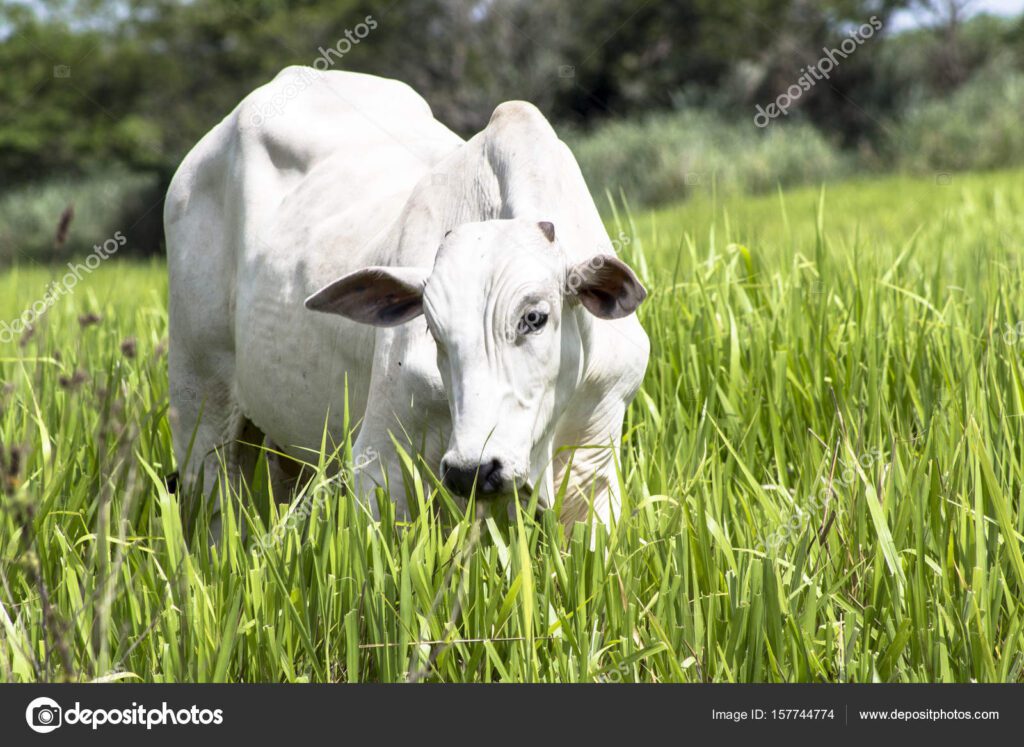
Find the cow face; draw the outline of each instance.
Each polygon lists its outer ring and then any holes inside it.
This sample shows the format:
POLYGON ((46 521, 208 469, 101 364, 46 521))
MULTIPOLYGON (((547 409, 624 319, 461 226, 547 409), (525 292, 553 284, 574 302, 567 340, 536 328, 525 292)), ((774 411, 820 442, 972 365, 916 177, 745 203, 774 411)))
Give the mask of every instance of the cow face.
POLYGON ((537 461, 550 459, 550 442, 554 423, 583 376, 583 333, 575 308, 579 305, 598 318, 613 319, 631 314, 647 294, 632 271, 613 255, 599 255, 581 264, 567 265, 551 223, 520 220, 498 220, 461 225, 444 237, 432 269, 372 267, 346 275, 308 298, 306 308, 340 314, 355 321, 380 326, 395 326, 423 314, 437 349, 437 364, 449 402, 453 430, 439 470, 447 487, 458 495, 496 496, 531 490, 530 477, 547 465, 537 461))

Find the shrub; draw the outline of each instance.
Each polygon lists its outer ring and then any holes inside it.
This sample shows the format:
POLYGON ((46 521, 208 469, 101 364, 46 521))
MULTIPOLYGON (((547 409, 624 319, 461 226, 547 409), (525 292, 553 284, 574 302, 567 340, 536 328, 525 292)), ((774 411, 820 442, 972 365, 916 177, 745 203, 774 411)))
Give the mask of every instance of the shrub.
POLYGON ((914 171, 993 169, 1024 163, 1024 74, 1003 72, 993 69, 975 77, 946 100, 929 100, 912 106, 898 127, 894 145, 899 162, 907 169, 914 171))
POLYGON ((51 261, 91 250, 93 245, 109 239, 117 230, 129 237, 128 247, 148 254, 158 249, 158 239, 153 238, 152 226, 160 221, 160 180, 154 175, 116 170, 79 178, 57 178, 0 193, 0 265, 29 261, 34 262, 51 261), (65 210, 71 204, 74 209, 74 216, 68 227, 67 238, 62 246, 55 246, 57 227, 65 210))
POLYGON ((569 133, 567 139, 593 192, 624 190, 634 204, 649 205, 665 203, 712 190, 758 193, 783 186, 817 182, 842 176, 848 172, 848 158, 839 153, 815 128, 808 124, 776 121, 762 131, 757 129, 750 119, 729 123, 723 117, 704 111, 693 110, 652 116, 642 120, 612 122, 588 134, 569 133))

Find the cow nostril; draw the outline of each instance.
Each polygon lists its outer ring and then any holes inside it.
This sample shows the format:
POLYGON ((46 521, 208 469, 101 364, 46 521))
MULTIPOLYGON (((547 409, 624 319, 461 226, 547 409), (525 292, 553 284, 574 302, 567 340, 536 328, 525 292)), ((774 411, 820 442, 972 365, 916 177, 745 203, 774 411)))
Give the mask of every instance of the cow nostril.
POLYGON ((461 467, 451 461, 444 459, 442 462, 442 482, 453 493, 466 497, 472 492, 473 487, 477 474, 476 468, 467 468, 461 467))
POLYGON ((449 490, 464 497, 468 497, 473 490, 475 484, 477 494, 481 496, 492 495, 502 491, 504 484, 503 464, 499 459, 495 459, 468 467, 458 466, 455 462, 448 459, 442 459, 441 465, 442 481, 449 490))
POLYGON ((503 466, 500 460, 496 459, 492 459, 489 463, 482 464, 480 468, 479 483, 484 492, 493 492, 501 488, 503 480, 503 466))

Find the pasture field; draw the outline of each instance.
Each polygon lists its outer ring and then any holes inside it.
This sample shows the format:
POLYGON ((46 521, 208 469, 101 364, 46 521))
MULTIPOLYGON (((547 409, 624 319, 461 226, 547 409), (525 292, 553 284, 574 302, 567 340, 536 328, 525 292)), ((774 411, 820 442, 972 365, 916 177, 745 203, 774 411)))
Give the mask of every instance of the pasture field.
MULTIPOLYGON (((110 259, 57 301, 26 339, 0 344, 0 508, 0 680, 287 681, 1017 681, 1024 671, 1024 511, 1024 172, 868 180, 756 198, 731 197, 640 214, 609 210, 609 229, 652 293, 639 312, 652 341, 651 365, 629 416, 622 465, 624 516, 608 535, 579 526, 567 536, 552 514, 461 511, 410 454, 406 466, 421 498, 411 522, 371 521, 340 487, 322 492, 289 521, 287 505, 272 501, 263 473, 225 522, 249 526, 244 542, 234 531, 216 551, 205 546, 206 511, 163 487, 172 464, 166 373, 166 279, 163 264, 110 259)), ((16 318, 65 270, 22 266, 0 274, 0 321, 16 318)))

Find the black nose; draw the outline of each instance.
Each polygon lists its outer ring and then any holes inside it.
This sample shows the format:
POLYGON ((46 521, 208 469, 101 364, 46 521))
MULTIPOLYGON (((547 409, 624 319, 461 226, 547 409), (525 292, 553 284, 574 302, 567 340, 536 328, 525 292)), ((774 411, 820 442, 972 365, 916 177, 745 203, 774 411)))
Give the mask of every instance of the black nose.
POLYGON ((469 466, 462 466, 445 459, 442 463, 442 479, 445 486, 451 491, 463 497, 469 497, 476 483, 477 496, 490 496, 505 491, 505 477, 501 460, 493 459, 488 462, 469 466))

